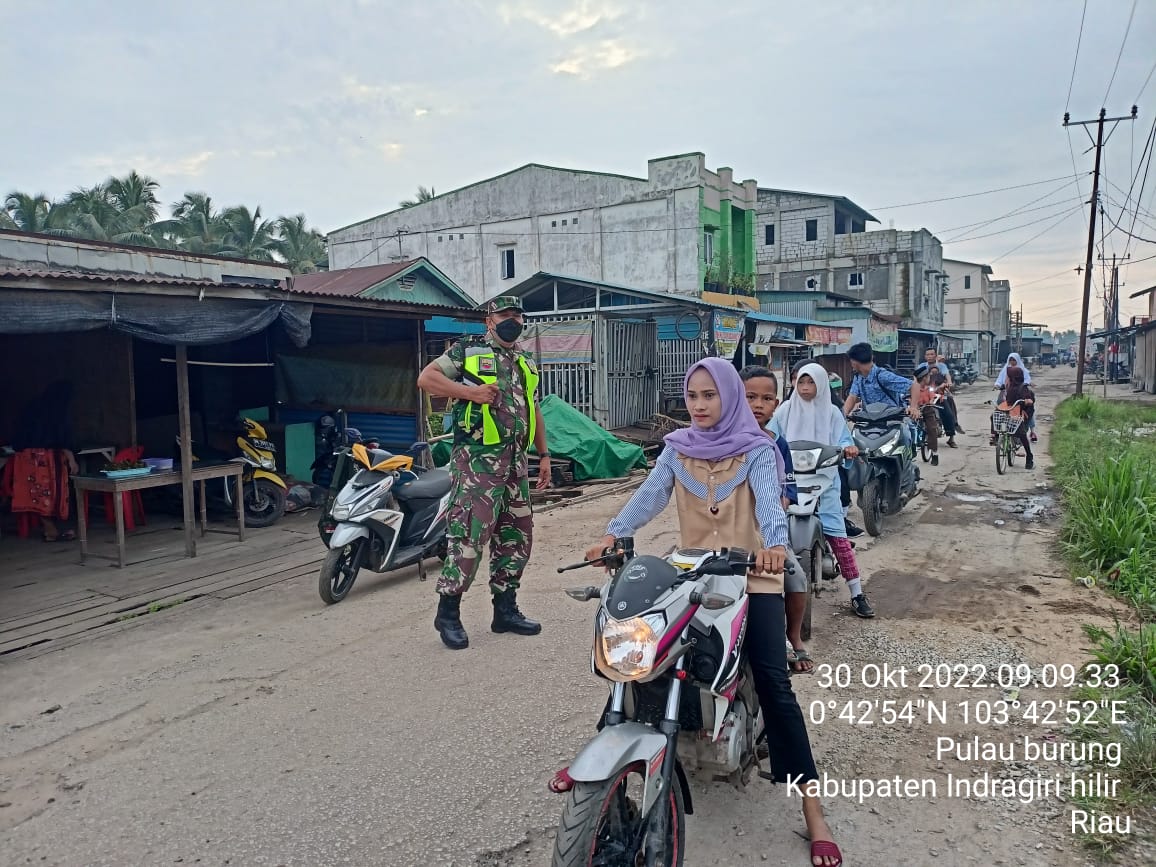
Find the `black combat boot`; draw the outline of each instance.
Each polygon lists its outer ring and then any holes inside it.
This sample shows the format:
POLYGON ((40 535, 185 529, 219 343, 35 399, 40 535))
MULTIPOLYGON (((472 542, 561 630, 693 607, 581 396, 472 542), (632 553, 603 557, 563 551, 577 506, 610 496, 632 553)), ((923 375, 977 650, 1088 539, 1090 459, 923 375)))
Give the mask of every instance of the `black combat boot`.
POLYGON ((466 649, 469 645, 468 636, 460 620, 460 613, 461 595, 443 595, 439 594, 439 602, 434 624, 442 639, 444 644, 451 649, 466 649))
POLYGON ((520 635, 538 635, 541 631, 541 624, 525 617, 516 605, 516 590, 508 590, 493 596, 494 615, 491 628, 494 633, 503 633, 510 632, 520 635))

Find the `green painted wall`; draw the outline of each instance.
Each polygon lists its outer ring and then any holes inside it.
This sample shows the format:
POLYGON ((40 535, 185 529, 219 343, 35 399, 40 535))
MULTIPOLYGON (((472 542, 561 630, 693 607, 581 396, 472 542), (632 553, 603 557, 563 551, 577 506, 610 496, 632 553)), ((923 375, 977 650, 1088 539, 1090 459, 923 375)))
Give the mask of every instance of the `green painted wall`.
POLYGON ((437 282, 429 278, 422 270, 410 273, 417 278, 410 290, 402 289, 396 277, 374 287, 365 293, 364 297, 383 300, 431 304, 459 306, 459 302, 437 282))
POLYGON ((700 187, 699 192, 700 207, 698 240, 699 257, 699 281, 700 289, 705 278, 708 264, 705 260, 705 243, 704 234, 707 226, 716 227, 713 265, 717 267, 720 257, 719 237, 720 233, 716 228, 721 226, 721 215, 719 210, 710 208, 705 205, 705 190, 700 187))

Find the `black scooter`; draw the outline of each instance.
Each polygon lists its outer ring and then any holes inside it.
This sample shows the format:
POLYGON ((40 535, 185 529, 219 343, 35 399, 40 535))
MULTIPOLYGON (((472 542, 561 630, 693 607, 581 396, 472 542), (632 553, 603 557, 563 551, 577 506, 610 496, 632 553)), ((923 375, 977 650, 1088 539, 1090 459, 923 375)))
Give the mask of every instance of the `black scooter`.
POLYGON ((861 454, 848 471, 851 490, 858 491, 858 504, 863 513, 865 530, 874 537, 881 534, 883 516, 897 514, 918 492, 919 470, 914 460, 914 450, 911 437, 907 433, 906 408, 876 403, 858 407, 847 417, 854 427, 853 439, 861 454))

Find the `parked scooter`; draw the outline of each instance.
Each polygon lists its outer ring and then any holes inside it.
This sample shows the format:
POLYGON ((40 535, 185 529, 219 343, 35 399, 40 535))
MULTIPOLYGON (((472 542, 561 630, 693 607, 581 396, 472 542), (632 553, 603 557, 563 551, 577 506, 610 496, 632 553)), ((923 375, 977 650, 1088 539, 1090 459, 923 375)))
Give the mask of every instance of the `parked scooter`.
POLYGON ((822 581, 832 581, 840 575, 840 568, 824 532, 818 513, 821 496, 834 484, 835 479, 820 470, 837 469, 843 459, 843 448, 809 441, 800 440, 790 443, 797 493, 797 502, 788 508, 789 535, 791 546, 808 580, 809 593, 801 630, 803 640, 811 638, 812 600, 822 592, 822 581))
POLYGON ((969 385, 974 383, 979 376, 972 363, 951 365, 949 368, 953 382, 958 385, 969 385))
POLYGON ((568 766, 574 785, 566 797, 552 859, 553 867, 599 864, 682 866, 685 843, 685 815, 694 813, 687 770, 744 787, 759 767, 756 746, 763 735, 763 720, 743 642, 747 617, 746 575, 753 562, 749 553, 740 549, 676 551, 667 559, 634 553, 633 539, 624 538, 597 560, 559 568, 561 572, 604 562, 614 570, 606 585, 569 589, 566 594, 580 601, 598 599, 591 662, 591 671, 612 684, 603 727, 568 766))
POLYGON ((311 467, 311 474, 313 483, 327 489, 331 487, 340 455, 355 443, 361 443, 368 449, 376 449, 380 447, 377 439, 364 439, 360 430, 348 426, 348 417, 344 410, 339 409, 334 412, 323 415, 315 422, 316 438, 316 457, 311 467))
MULTIPOLYGON (((237 418, 238 434, 235 440, 240 452, 237 457, 206 447, 197 447, 193 457, 194 462, 210 457, 216 460, 242 462, 245 466, 242 477, 246 526, 260 528, 267 527, 277 522, 284 514, 288 487, 276 470, 276 445, 267 440, 264 426, 249 418, 237 418)), ((206 482, 207 509, 229 514, 235 513, 234 482, 230 477, 206 482)), ((180 462, 180 435, 175 440, 175 461, 180 462)))
POLYGON ((858 490, 858 504, 863 514, 865 528, 872 537, 881 535, 883 516, 898 513, 918 492, 919 471, 914 462, 914 452, 910 443, 905 442, 906 408, 879 403, 856 407, 848 417, 854 426, 853 437, 864 461, 855 465, 866 469, 864 473, 848 473, 852 480, 852 490, 858 490))
POLYGON ((350 449, 354 472, 333 500, 320 528, 324 539, 328 530, 329 551, 321 567, 318 586, 320 597, 328 604, 336 603, 347 597, 362 567, 377 573, 391 572, 417 562, 421 579, 425 580, 424 560, 432 556, 447 557, 446 529, 452 482, 448 470, 415 468, 413 450, 429 450, 426 443, 415 444, 409 455, 396 455, 381 449, 369 450, 359 442, 350 449))

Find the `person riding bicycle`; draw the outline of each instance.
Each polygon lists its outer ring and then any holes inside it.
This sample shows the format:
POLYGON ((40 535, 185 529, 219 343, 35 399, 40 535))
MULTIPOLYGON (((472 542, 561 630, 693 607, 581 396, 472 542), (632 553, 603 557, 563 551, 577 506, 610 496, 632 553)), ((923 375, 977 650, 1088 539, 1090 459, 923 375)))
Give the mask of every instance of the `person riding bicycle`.
POLYGON ((939 428, 941 412, 941 406, 936 404, 932 381, 933 369, 929 367, 927 363, 922 363, 916 367, 914 372, 915 380, 919 386, 918 405, 924 429, 924 438, 931 452, 931 463, 934 467, 939 465, 938 444, 939 428))
MULTIPOLYGON (((1025 385, 1031 386, 1032 382, 1031 374, 1019 353, 1011 352, 992 386, 1001 391, 997 405, 1005 399, 1004 392, 1007 386, 1009 370, 1018 368, 1022 371, 1025 385)), ((1039 440, 1035 432, 1034 413, 1029 424, 1030 438, 1033 443, 1039 440)), ((995 444, 996 436, 993 428, 991 434, 991 444, 995 444)))
POLYGON ((1007 370, 1006 387, 1003 400, 998 407, 1002 411, 1014 413, 1019 412, 1025 417, 1014 436, 1025 450, 1026 458, 1025 468, 1029 470, 1034 469, 1034 457, 1028 435, 1029 422, 1034 415, 1035 393, 1025 382, 1025 369, 1014 365, 1007 370))

